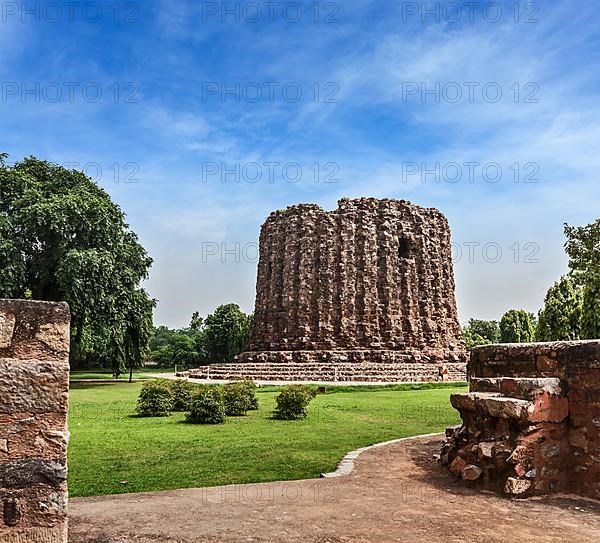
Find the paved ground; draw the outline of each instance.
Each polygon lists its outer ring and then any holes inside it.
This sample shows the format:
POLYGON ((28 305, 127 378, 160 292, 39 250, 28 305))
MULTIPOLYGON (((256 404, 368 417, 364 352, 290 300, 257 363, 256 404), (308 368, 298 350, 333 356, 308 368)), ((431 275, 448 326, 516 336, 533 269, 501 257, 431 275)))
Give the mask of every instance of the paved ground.
POLYGON ((431 457, 440 448, 440 437, 426 437, 369 450, 359 457, 351 475, 337 478, 195 489, 72 500, 70 505, 71 525, 70 543, 123 543, 127 542, 196 543, 287 543, 291 542, 316 543, 409 542, 413 543, 460 542, 558 542, 597 543, 600 539, 600 502, 567 496, 521 501, 510 501, 489 493, 471 492, 454 480, 431 457))

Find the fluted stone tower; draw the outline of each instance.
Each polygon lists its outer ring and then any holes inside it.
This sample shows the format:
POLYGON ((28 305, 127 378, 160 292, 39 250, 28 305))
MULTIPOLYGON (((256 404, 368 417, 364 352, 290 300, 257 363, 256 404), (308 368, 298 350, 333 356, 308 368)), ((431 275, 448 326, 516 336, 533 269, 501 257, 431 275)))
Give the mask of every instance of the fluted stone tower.
POLYGON ((315 205, 298 205, 271 214, 261 229, 254 323, 248 351, 239 357, 237 367, 245 363, 251 378, 250 369, 265 364, 295 379, 334 378, 338 380, 426 380, 464 377, 466 358, 456 311, 449 227, 446 218, 436 209, 420 207, 402 200, 362 198, 340 200, 338 208, 330 213, 315 205))

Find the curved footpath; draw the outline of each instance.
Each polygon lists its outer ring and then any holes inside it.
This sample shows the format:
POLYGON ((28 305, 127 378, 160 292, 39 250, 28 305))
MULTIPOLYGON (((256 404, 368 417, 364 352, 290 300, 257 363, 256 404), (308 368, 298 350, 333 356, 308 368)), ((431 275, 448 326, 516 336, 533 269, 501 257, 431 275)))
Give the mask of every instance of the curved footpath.
POLYGON ((513 502, 492 494, 468 490, 433 460, 432 455, 440 449, 442 438, 440 434, 390 442, 350 453, 340 464, 336 475, 319 479, 206 488, 76 499, 70 502, 70 543, 205 543, 285 543, 296 541, 307 543, 374 543, 407 541, 418 543, 484 542, 489 543, 520 542, 560 542, 597 543, 600 532, 600 502, 567 495, 513 502))

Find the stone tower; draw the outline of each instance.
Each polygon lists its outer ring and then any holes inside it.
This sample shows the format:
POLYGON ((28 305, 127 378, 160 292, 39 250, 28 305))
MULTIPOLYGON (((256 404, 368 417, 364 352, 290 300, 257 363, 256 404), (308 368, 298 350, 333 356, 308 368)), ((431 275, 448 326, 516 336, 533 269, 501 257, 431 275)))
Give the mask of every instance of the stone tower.
POLYGON ((260 360, 264 361, 308 363, 320 361, 388 364, 410 362, 431 364, 431 377, 436 377, 440 365, 464 364, 465 356, 456 309, 449 226, 445 217, 436 209, 419 207, 406 201, 384 199, 362 198, 352 200, 343 198, 335 211, 328 212, 315 205, 298 205, 271 214, 261 229, 254 323, 248 352, 240 356, 240 362, 260 360))

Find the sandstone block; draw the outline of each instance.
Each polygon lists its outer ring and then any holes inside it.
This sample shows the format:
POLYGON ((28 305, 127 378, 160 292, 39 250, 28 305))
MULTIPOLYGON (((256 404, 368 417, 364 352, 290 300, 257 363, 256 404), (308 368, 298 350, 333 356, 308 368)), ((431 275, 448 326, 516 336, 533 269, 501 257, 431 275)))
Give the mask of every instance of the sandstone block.
POLYGON ((470 392, 486 392, 499 393, 500 389, 498 379, 492 378, 472 378, 469 382, 470 388, 470 392))
POLYGON ((70 333, 69 335, 69 323, 47 323, 39 325, 35 338, 37 339, 54 351, 58 353, 67 353, 69 350, 70 333))
POLYGON ((68 360, 69 338, 69 311, 66 304, 11 300, 0 300, 0 542, 5 543, 67 543, 67 509, 66 460, 68 433, 66 428, 69 370, 68 360))
POLYGON ((531 480, 514 478, 511 477, 507 479, 504 489, 506 494, 518 497, 519 496, 523 496, 531 488, 532 484, 531 480))
POLYGON ((66 413, 68 401, 68 381, 69 369, 68 364, 59 364, 52 362, 33 360, 0 359, 0 390, 2 394, 0 404, 0 413, 32 413, 55 412, 66 413))
POLYGON ((562 422, 569 414, 569 402, 567 398, 545 393, 538 395, 533 404, 528 407, 528 419, 532 422, 538 422, 542 421, 549 422, 562 422))
POLYGON ((45 484, 57 486, 66 481, 67 472, 65 463, 63 463, 36 458, 31 458, 5 462, 0 465, 0 488, 25 488, 40 484, 45 484))
POLYGON ((449 470, 450 468, 451 473, 452 473, 457 476, 460 476, 467 465, 465 461, 462 457, 458 456, 451 462, 449 470))
POLYGON ((475 465, 471 464, 466 466, 462 471, 462 478, 465 480, 473 481, 479 478, 482 473, 482 469, 475 465))
POLYGON ((15 315, 11 312, 0 309, 0 349, 6 348, 10 347, 14 331, 16 320, 15 315))
POLYGON ((506 396, 527 400, 535 400, 536 397, 542 394, 562 396, 562 388, 560 379, 556 378, 498 378, 500 392, 506 396))
POLYGON ((495 442, 480 442, 477 447, 478 453, 479 458, 486 459, 490 459, 492 458, 495 445, 495 442))

